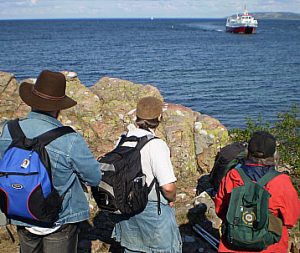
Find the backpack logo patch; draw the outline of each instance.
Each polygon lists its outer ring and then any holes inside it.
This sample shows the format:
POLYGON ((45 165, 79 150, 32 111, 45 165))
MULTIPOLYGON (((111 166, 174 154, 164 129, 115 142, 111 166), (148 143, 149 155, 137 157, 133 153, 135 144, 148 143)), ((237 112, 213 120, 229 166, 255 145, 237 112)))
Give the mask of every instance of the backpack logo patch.
POLYGON ((22 168, 26 169, 29 165, 30 164, 30 160, 28 159, 24 159, 21 165, 21 169, 22 168))
POLYGON ((248 226, 253 226, 253 222, 256 220, 256 216, 253 210, 246 210, 242 212, 242 221, 248 226))
POLYGON ((13 188, 17 190, 19 190, 23 189, 23 185, 18 183, 15 183, 11 185, 12 187, 13 188))

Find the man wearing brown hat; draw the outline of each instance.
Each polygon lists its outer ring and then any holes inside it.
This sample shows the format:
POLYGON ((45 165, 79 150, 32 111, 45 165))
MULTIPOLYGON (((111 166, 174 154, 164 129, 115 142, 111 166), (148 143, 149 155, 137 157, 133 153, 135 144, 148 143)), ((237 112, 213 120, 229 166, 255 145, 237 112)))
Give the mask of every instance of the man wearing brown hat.
MULTIPOLYGON (((158 212, 158 197, 154 186, 148 195, 148 203, 145 209, 140 213, 134 216, 125 219, 116 224, 112 235, 125 249, 124 253, 137 252, 144 252, 148 253, 163 252, 178 253, 182 252, 181 239, 178 227, 176 223, 175 212, 173 207, 176 196, 176 180, 170 158, 170 151, 166 143, 158 137, 150 141, 142 148, 141 153, 142 170, 146 177, 147 184, 150 185, 153 179, 156 178, 160 191, 160 207, 161 213, 158 212)), ((160 100, 154 97, 144 97, 138 102, 136 110, 136 126, 130 129, 127 133, 127 137, 134 136, 141 137, 149 135, 155 137, 155 132, 160 122, 163 104, 160 100)), ((131 145, 126 142, 122 145, 131 145)))
MULTIPOLYGON (((62 206, 60 210, 58 219, 51 228, 47 228, 30 225, 19 220, 11 220, 12 224, 17 225, 21 251, 23 253, 65 253, 70 253, 77 252, 77 246, 79 229, 78 226, 79 222, 89 219, 89 206, 82 187, 82 184, 97 186, 101 179, 101 173, 99 164, 94 158, 82 136, 74 131, 56 139, 46 146, 46 149, 50 159, 53 185, 63 199, 62 206)), ((76 102, 65 94, 66 86, 66 81, 65 77, 62 73, 45 70, 41 72, 34 85, 26 82, 21 83, 19 90, 20 97, 32 109, 26 118, 19 120, 19 125, 27 138, 33 138, 42 134, 48 131, 62 126, 62 124, 58 119, 59 111, 75 106, 76 102)), ((0 137, 0 161, 4 153, 12 141, 10 133, 6 124, 0 137)))
MULTIPOLYGON (((279 242, 272 244, 265 249, 258 252, 271 253, 286 253, 288 250, 288 228, 292 228, 296 223, 300 214, 300 204, 298 195, 288 175, 284 174, 280 174, 269 181, 264 187, 272 195, 269 199, 269 210, 274 216, 279 217, 282 221, 282 234, 279 242)), ((247 158, 240 167, 243 171, 252 181, 256 182, 269 172, 275 169, 276 157, 276 141, 273 135, 264 131, 258 131, 253 134, 248 144, 248 154, 247 158)), ((244 185, 242 178, 238 171, 234 168, 228 172, 221 182, 218 192, 215 198, 216 214, 224 221, 226 217, 231 193, 234 188, 244 185)), ((225 237, 222 237, 219 248, 219 252, 248 252, 241 250, 233 250, 227 242, 225 237)))

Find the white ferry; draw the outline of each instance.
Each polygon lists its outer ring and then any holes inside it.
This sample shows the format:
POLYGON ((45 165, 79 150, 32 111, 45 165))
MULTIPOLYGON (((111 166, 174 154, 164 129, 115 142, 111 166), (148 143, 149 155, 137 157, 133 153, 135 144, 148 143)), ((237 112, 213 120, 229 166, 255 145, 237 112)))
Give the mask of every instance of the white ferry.
POLYGON ((226 23, 226 32, 237 33, 241 33, 250 34, 255 33, 258 26, 258 22, 253 15, 249 14, 246 8, 245 9, 243 14, 239 14, 228 17, 226 23))

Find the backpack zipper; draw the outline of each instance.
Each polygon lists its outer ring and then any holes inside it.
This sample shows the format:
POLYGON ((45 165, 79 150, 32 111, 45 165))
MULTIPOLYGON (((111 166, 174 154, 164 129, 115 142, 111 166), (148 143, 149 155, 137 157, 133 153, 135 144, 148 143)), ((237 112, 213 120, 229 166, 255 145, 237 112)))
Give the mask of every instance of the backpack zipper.
POLYGON ((28 176, 34 175, 39 173, 37 172, 26 173, 12 172, 0 172, 0 177, 4 177, 8 178, 8 176, 13 175, 28 176))

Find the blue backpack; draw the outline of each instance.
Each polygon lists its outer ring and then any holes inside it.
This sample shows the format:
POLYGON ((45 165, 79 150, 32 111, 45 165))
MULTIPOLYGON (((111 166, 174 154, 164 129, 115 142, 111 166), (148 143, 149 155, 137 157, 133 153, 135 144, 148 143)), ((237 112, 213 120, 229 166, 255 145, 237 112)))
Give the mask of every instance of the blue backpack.
POLYGON ((8 127, 12 140, 11 144, 5 152, 3 157, 0 161, 0 205, 2 212, 6 214, 7 218, 25 222, 32 225, 43 227, 52 227, 58 216, 63 200, 63 196, 59 196, 58 192, 53 186, 52 181, 50 161, 45 146, 55 139, 65 134, 74 132, 73 128, 64 126, 49 131, 37 137, 30 139, 25 136, 19 124, 18 119, 7 122, 8 127))

